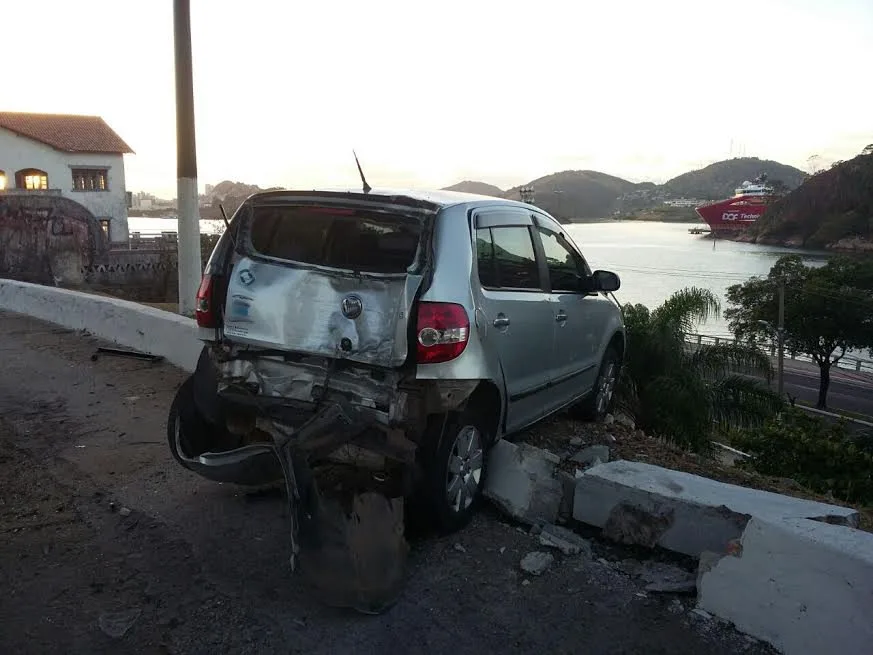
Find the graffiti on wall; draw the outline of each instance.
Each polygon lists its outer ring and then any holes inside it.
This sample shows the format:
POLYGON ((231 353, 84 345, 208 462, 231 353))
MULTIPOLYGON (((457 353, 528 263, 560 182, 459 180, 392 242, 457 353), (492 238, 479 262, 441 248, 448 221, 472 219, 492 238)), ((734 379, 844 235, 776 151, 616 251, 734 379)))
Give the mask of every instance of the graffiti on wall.
POLYGON ((93 265, 108 245, 98 220, 82 205, 66 198, 51 195, 7 193, 0 195, 0 277, 61 286, 78 286, 84 282, 83 272, 93 265))

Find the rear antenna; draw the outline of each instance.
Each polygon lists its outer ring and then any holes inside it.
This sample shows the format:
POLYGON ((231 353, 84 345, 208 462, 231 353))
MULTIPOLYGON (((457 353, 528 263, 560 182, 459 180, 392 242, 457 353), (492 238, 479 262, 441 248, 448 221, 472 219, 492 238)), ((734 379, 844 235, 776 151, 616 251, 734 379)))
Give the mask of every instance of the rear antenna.
POLYGON ((355 160, 363 186, 363 190, 364 194, 368 194, 371 190, 370 186, 367 182, 364 173, 362 169, 355 151, 353 149, 353 153, 355 160))

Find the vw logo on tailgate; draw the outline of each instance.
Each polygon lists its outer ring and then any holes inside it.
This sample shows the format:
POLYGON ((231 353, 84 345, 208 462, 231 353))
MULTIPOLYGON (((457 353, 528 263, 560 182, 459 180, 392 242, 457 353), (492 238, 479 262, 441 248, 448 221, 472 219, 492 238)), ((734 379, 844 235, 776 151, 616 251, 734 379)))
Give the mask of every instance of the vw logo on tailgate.
POLYGON ((356 295, 349 295, 344 298, 341 303, 341 309, 344 316, 350 319, 355 319, 360 316, 363 310, 363 303, 361 298, 356 295))

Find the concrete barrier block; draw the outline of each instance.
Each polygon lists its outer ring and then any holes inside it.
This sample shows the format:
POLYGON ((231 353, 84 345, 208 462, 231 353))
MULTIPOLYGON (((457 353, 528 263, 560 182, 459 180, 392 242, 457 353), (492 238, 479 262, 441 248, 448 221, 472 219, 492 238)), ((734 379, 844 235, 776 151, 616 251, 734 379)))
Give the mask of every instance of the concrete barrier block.
POLYGON ((488 461, 488 471, 484 493, 504 511, 518 520, 533 524, 554 523, 557 518, 563 494, 563 485, 555 476, 556 466, 561 460, 554 454, 527 444, 514 444, 501 439, 491 450, 488 461))
POLYGON ((738 629, 767 642, 788 655, 868 655, 873 649, 873 534, 820 522, 801 519, 787 519, 776 522, 754 517, 749 521, 735 555, 723 556, 700 576, 698 584, 698 607, 735 624, 738 629))
POLYGON ((817 519, 852 527, 858 527, 860 515, 853 509, 800 499, 719 482, 698 476, 638 462, 618 461, 596 466, 586 471, 576 482, 573 512, 574 519, 603 529, 605 535, 619 542, 652 547, 656 545, 698 558, 704 551, 725 552, 730 542, 740 537, 751 517, 774 521, 786 519, 817 519))
POLYGON ((188 371, 194 371, 203 344, 199 341, 196 323, 191 319, 144 305, 119 299, 23 282, 1 279, 0 284, 0 309, 27 315, 75 330, 84 330, 95 336, 131 349, 165 357, 167 361, 188 371))

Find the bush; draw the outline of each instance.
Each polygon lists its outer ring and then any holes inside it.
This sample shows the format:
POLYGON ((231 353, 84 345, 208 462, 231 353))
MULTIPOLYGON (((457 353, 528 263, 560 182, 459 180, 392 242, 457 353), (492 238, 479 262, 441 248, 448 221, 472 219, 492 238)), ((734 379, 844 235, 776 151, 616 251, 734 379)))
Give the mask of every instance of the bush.
POLYGON ((845 420, 832 424, 797 409, 791 409, 759 430, 746 430, 736 433, 731 440, 734 446, 754 456, 746 465, 763 474, 789 478, 819 493, 828 493, 842 501, 868 503, 873 502, 873 449, 870 449, 869 435, 850 436, 845 420))

